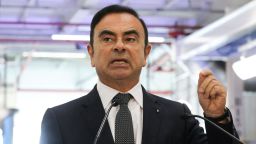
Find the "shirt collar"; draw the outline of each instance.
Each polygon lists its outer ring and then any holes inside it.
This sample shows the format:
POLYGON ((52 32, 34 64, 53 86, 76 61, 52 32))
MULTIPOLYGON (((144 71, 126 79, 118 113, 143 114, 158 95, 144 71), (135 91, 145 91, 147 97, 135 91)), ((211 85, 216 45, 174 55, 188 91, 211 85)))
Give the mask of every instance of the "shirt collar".
MULTIPOLYGON (((111 101, 116 94, 120 92, 119 91, 108 86, 104 84, 99 80, 97 84, 97 89, 103 105, 104 109, 108 108, 107 107, 111 102, 111 101)), ((138 104, 139 104, 142 109, 143 107, 143 94, 142 87, 140 83, 137 83, 133 88, 126 92, 126 93, 130 93, 138 104)))

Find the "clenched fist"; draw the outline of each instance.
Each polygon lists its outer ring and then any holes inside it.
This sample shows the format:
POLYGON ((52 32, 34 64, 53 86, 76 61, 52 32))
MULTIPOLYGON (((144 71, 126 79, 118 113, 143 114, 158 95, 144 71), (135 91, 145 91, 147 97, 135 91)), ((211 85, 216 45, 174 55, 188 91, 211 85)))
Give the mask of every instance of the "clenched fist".
POLYGON ((217 117, 223 115, 225 107, 227 94, 226 88, 217 80, 216 79, 211 71, 207 70, 202 70, 199 75, 198 86, 198 95, 200 104, 203 109, 206 116, 211 117, 217 117))

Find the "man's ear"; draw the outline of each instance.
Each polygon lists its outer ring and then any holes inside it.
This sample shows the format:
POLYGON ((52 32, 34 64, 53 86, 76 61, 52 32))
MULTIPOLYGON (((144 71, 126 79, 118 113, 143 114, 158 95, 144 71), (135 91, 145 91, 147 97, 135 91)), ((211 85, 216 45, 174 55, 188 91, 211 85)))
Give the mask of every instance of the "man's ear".
POLYGON ((152 46, 153 45, 149 44, 145 47, 144 52, 144 67, 146 65, 146 61, 149 54, 151 50, 152 46))
POLYGON ((88 52, 90 56, 91 62, 91 66, 94 67, 95 67, 94 58, 94 51, 93 46, 90 45, 92 44, 88 44, 87 47, 88 52))

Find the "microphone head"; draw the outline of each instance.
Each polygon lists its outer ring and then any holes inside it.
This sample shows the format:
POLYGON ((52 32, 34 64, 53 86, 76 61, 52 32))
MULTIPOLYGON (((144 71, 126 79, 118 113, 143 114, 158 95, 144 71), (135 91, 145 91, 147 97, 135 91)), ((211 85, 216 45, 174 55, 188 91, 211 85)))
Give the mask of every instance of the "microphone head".
POLYGON ((120 98, 118 97, 114 97, 112 100, 112 106, 114 106, 114 107, 119 105, 120 98))

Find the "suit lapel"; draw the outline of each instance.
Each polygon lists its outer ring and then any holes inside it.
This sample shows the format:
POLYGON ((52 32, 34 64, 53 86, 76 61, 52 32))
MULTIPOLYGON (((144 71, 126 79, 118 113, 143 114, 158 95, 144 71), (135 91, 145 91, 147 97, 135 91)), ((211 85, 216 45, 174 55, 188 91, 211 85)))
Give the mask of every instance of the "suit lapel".
MULTIPOLYGON (((87 120, 89 128, 90 133, 93 134, 90 136, 94 139, 103 119, 105 112, 101 101, 97 90, 96 85, 93 90, 85 97, 87 98, 86 100, 83 104, 84 110, 85 108, 84 116, 87 120)), ((106 121, 106 122, 103 129, 101 134, 98 140, 98 144, 102 143, 114 144, 114 141, 110 129, 108 121, 106 121)))
POLYGON ((159 132, 158 133, 161 124, 160 117, 161 111, 160 106, 156 99, 150 94, 146 92, 144 88, 143 89, 143 129, 142 140, 142 144, 156 144, 159 132))

